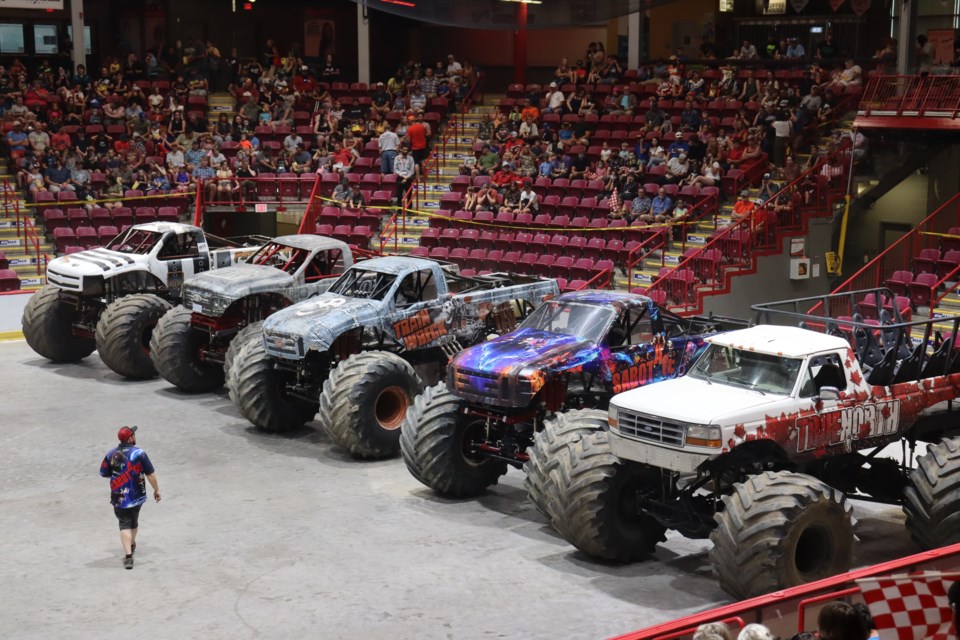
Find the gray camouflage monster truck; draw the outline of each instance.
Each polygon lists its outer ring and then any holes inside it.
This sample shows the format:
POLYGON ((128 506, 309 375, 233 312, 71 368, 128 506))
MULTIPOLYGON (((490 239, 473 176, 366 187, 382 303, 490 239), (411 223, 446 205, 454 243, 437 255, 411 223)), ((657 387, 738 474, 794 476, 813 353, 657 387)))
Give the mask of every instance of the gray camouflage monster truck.
POLYGON ((399 454, 399 428, 414 397, 441 378, 451 357, 465 347, 509 331, 538 304, 559 294, 556 281, 501 273, 472 277, 460 276, 456 267, 421 258, 387 257, 368 260, 347 270, 325 293, 277 312, 264 321, 262 341, 246 343, 237 355, 228 380, 232 398, 246 417, 261 430, 280 431, 298 428, 320 412, 320 421, 333 440, 355 457, 378 458, 399 454))
POLYGON ((280 309, 322 293, 348 268, 353 265, 356 251, 365 256, 367 252, 350 247, 342 241, 317 235, 291 235, 274 238, 243 263, 194 276, 184 284, 181 304, 170 309, 157 324, 151 340, 150 353, 157 370, 163 378, 183 391, 192 392, 212 391, 224 383, 226 370, 247 336, 259 337, 260 321, 280 309))
POLYGON ((132 226, 111 240, 106 247, 84 251, 54 259, 47 266, 48 283, 28 300, 22 319, 23 332, 28 344, 40 355, 56 363, 79 361, 97 349, 103 362, 118 374, 133 379, 144 379, 157 375, 148 350, 151 334, 159 319, 179 300, 184 281, 197 273, 233 265, 251 255, 267 239, 250 237, 226 239, 206 234, 198 227, 183 224, 158 222, 132 226))

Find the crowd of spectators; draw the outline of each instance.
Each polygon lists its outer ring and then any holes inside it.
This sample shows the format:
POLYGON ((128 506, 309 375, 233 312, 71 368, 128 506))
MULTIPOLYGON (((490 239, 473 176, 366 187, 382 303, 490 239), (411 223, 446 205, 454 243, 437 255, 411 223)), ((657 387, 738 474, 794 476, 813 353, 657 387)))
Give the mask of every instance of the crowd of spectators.
MULTIPOLYGON (((816 64, 804 71, 744 73, 724 61, 711 71, 687 66, 676 57, 647 65, 628 75, 598 42, 590 44, 584 57, 572 66, 563 58, 546 86, 530 85, 494 115, 485 117, 477 128, 475 150, 460 166, 461 175, 490 177, 490 185, 469 187, 462 208, 536 213, 540 203, 535 190, 522 190, 540 178, 601 181, 600 197, 611 203, 609 218, 624 218, 631 222, 661 223, 681 219, 692 204, 690 196, 674 197, 661 190, 655 195, 644 193, 644 185, 652 183, 682 187, 719 187, 726 172, 762 161, 770 184, 785 184, 799 177, 802 167, 793 154, 805 149, 807 141, 834 119, 833 107, 846 91, 862 82, 862 70, 850 60, 831 74, 816 64), (630 120, 627 138, 601 140, 594 135, 607 121, 625 116, 630 120)), ((838 140, 828 140, 822 153, 815 148, 809 166, 834 151, 838 140)), ((765 202, 774 192, 760 194, 765 202)), ((809 201, 809 187, 803 201, 809 201)))
POLYGON ((368 143, 377 141, 381 171, 398 174, 400 184, 408 185, 426 155, 431 131, 425 117, 432 98, 458 99, 477 77, 470 62, 459 62, 451 55, 446 62, 425 66, 411 61, 401 66, 392 77, 341 101, 330 92, 342 75, 333 57, 328 55, 320 68, 311 68, 294 48, 283 57, 271 39, 258 59, 241 60, 235 49, 224 57, 212 42, 193 42, 182 48, 107 61, 96 73, 80 65, 71 71, 42 62, 32 75, 20 60, 0 69, 0 108, 6 145, 20 185, 34 196, 40 192, 72 192, 79 201, 121 197, 126 191, 136 189, 146 193, 193 192, 201 180, 208 196, 223 199, 257 196, 252 180, 261 174, 348 173, 368 143), (216 88, 228 89, 236 98, 236 116, 208 119, 208 96, 216 88), (412 155, 413 167, 407 162, 404 147, 412 155))
MULTIPOLYGON (((818 615, 816 632, 801 632, 790 636, 788 640, 864 640, 880 638, 868 608, 864 603, 849 604, 841 601, 833 601, 823 606, 818 615)), ((693 635, 692 640, 780 640, 768 628, 760 624, 748 624, 736 633, 725 623, 715 622, 700 625, 693 635)))

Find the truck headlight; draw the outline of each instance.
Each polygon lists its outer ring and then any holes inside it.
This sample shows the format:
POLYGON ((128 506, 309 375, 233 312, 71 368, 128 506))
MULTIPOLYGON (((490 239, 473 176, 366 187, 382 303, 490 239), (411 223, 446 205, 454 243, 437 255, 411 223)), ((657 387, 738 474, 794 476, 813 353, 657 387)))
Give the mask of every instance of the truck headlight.
POLYGON ((618 430, 618 412, 616 407, 611 405, 608 410, 608 424, 611 429, 618 430))
POLYGON ((687 427, 686 444, 688 445, 718 448, 722 447, 721 438, 721 430, 719 426, 691 425, 687 427))

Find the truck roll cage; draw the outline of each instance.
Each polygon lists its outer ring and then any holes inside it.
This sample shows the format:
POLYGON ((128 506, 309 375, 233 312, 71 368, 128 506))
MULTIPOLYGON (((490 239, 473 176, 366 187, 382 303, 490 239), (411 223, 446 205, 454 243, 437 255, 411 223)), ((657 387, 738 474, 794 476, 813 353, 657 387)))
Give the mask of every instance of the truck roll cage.
POLYGON ((927 378, 960 373, 960 351, 956 342, 960 326, 960 317, 941 317, 917 320, 905 320, 891 290, 885 287, 830 294, 752 305, 758 324, 797 324, 802 328, 846 338, 868 381, 872 385, 885 386, 927 378), (875 309, 879 318, 865 318, 862 309, 875 309), (942 332, 943 325, 949 325, 949 331, 942 332))

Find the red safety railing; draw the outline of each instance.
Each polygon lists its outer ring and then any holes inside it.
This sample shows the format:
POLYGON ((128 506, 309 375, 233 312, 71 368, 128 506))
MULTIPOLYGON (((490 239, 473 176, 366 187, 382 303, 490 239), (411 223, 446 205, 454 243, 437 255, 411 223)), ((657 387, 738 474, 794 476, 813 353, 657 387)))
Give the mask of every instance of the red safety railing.
POLYGON ((711 622, 734 623, 741 627, 748 623, 759 623, 769 627, 775 636, 787 637, 802 631, 811 631, 811 621, 819 611, 818 605, 835 599, 849 599, 861 591, 855 584, 856 579, 926 570, 935 571, 954 571, 960 568, 960 543, 931 551, 927 551, 780 591, 727 605, 619 636, 614 640, 677 640, 691 637, 699 625, 711 622))
POLYGON ((29 216, 23 216, 22 221, 24 232, 24 250, 25 254, 33 256, 36 265, 37 275, 42 275, 46 262, 46 256, 41 256, 41 239, 32 221, 29 216))
POLYGON ((655 251, 662 250, 666 248, 669 227, 663 226, 651 236, 643 241, 629 252, 624 262, 627 273, 627 279, 628 291, 632 291, 634 287, 633 279, 635 270, 637 266, 643 264, 655 251))
POLYGON ((672 302, 673 310, 683 314, 700 313, 704 296, 725 293, 729 286, 729 278, 735 274, 754 271, 758 257, 779 251, 786 234, 801 232, 811 217, 831 215, 834 199, 845 191, 849 180, 849 151, 842 148, 829 157, 821 160, 795 180, 785 185, 765 203, 759 206, 749 215, 716 232, 710 240, 698 250, 682 258, 678 264, 658 277, 646 290, 662 290, 672 302), (783 227, 780 226, 781 215, 774 207, 782 194, 790 195, 793 210, 783 216, 783 227), (842 167, 842 172, 830 178, 821 175, 824 164, 842 167))
POLYGON ((315 233, 318 215, 322 208, 323 202, 320 196, 320 191, 321 179, 316 179, 313 184, 309 194, 307 207, 302 218, 298 231, 301 234, 311 234, 315 233))
POLYGON ((960 109, 960 75, 894 76, 883 75, 871 77, 868 82, 859 105, 858 114, 866 116, 876 115, 897 116, 928 116, 956 118, 960 109))
MULTIPOLYGON (((898 270, 913 271, 913 262, 923 248, 940 248, 941 238, 949 235, 950 229, 960 225, 960 192, 952 197, 922 220, 911 230, 885 249, 844 282, 831 292, 838 293, 870 289, 881 286, 898 270)), ((933 293, 944 283, 940 281, 933 293)))

